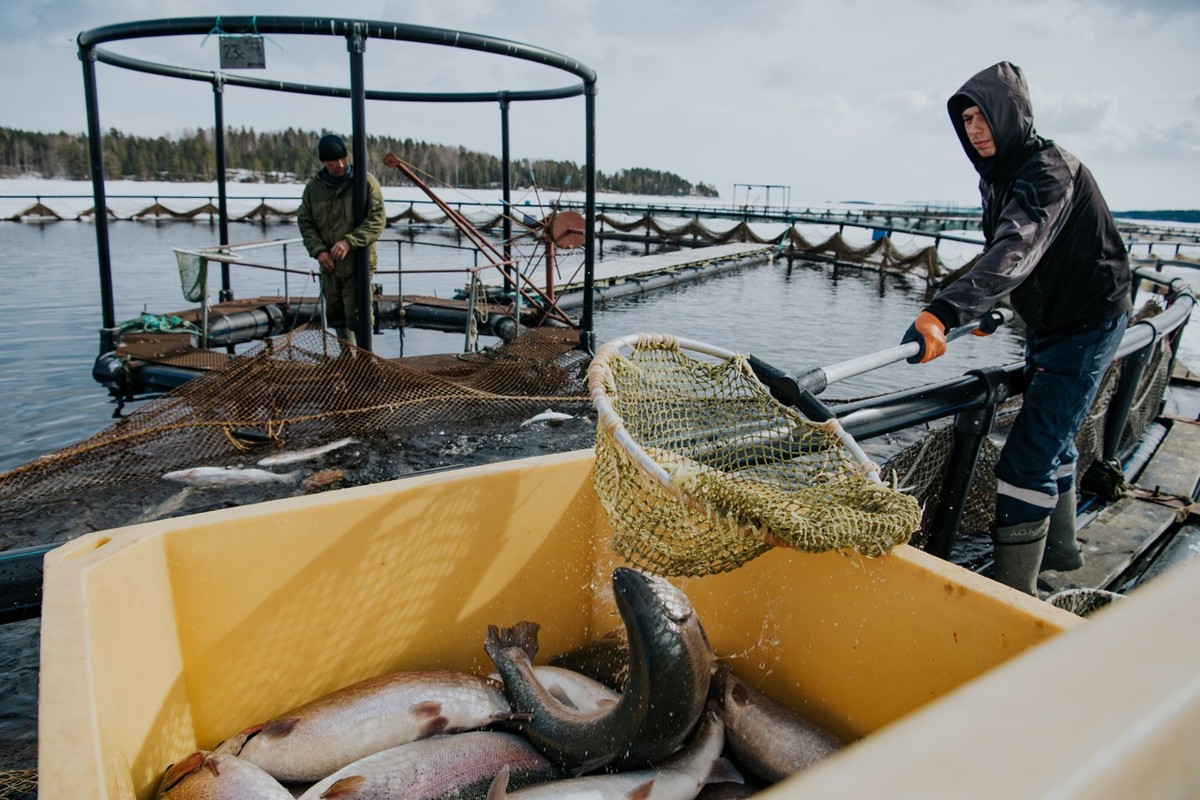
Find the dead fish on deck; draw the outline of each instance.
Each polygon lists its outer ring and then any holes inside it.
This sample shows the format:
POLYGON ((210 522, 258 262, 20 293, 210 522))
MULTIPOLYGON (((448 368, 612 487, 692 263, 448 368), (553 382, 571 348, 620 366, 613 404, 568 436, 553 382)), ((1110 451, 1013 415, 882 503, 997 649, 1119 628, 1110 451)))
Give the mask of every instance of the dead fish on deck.
POLYGON ((723 683, 721 715, 726 727, 726 736, 731 750, 738 761, 747 771, 767 781, 780 781, 824 759, 842 747, 844 743, 838 736, 812 720, 749 686, 726 667, 716 680, 723 683))
POLYGON ((477 729, 494 722, 525 718, 514 714, 498 685, 476 675, 454 671, 432 670, 391 673, 359 682, 302 705, 264 724, 252 726, 221 743, 215 752, 230 753, 257 764, 278 780, 290 782, 316 781, 365 756, 438 734, 477 729))
MULTIPOLYGON (((578 672, 556 666, 535 666, 532 671, 539 683, 554 697, 565 706, 582 711, 595 711, 615 705, 619 698, 619 694, 608 686, 578 672)), ((500 681, 499 673, 493 673, 488 677, 500 681)))
POLYGON ((568 414, 561 412, 556 412, 550 409, 546 410, 522 422, 520 427, 525 427, 538 422, 546 422, 552 424, 560 424, 566 420, 573 419, 573 415, 568 414))
POLYGON ((176 481, 199 487, 227 487, 271 483, 294 483, 300 478, 300 470, 281 474, 255 468, 221 467, 202 466, 170 472, 163 475, 164 479, 176 481))
POLYGON ((257 462, 259 466, 278 466, 313 459, 325 454, 357 442, 355 438, 345 438, 321 446, 289 452, 283 452, 267 456, 257 462))
POLYGON ((197 751, 177 763, 170 765, 164 773, 155 795, 156 800, 292 800, 292 793, 259 767, 232 755, 197 751))
POLYGON ((538 683, 531 662, 537 651, 537 623, 523 622, 505 629, 489 626, 485 649, 504 679, 504 690, 515 711, 528 712, 533 718, 520 729, 546 756, 578 775, 607 765, 618 768, 647 766, 673 753, 683 743, 704 709, 714 663, 713 653, 687 596, 665 580, 626 568, 617 568, 613 574, 614 597, 626 629, 629 646, 629 668, 616 706, 588 713, 565 707, 538 683))
POLYGON ((500 732, 469 732, 430 738, 375 753, 344 767, 316 783, 300 796, 300 800, 392 800, 397 797, 406 800, 440 800, 482 798, 498 773, 507 768, 513 780, 524 786, 561 777, 561 772, 526 740, 518 735, 500 732))
POLYGON ((693 800, 705 785, 726 782, 740 783, 743 779, 731 762, 721 757, 724 741, 724 726, 714 712, 708 711, 703 716, 693 740, 686 748, 655 767, 643 770, 580 777, 536 785, 507 794, 505 790, 503 773, 498 776, 487 796, 487 800, 500 800, 507 797, 513 800, 619 800, 693 800))

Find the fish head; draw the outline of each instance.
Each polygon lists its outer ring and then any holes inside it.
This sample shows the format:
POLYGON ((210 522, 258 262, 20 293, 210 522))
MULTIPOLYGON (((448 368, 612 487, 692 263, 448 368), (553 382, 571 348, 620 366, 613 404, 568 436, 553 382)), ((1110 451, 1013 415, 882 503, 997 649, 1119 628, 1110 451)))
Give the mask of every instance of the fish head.
POLYGON ((614 598, 625 625, 629 641, 630 663, 638 663, 654 657, 686 650, 697 674, 703 673, 706 684, 713 669, 715 658, 691 601, 684 592, 663 578, 623 567, 615 570, 613 576, 614 598))
POLYGON ((614 596, 623 614, 626 608, 636 615, 646 615, 661 616, 675 623, 684 623, 696 615, 690 600, 682 591, 663 578, 628 568, 620 567, 613 572, 614 596))

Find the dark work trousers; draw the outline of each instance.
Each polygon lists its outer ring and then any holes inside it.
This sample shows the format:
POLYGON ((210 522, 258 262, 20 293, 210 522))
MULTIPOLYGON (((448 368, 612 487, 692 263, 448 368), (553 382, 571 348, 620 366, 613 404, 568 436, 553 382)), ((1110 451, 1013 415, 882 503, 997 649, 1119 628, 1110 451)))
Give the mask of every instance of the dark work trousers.
POLYGON ((1126 330, 1128 313, 1076 333, 1045 335, 1031 331, 1027 333, 1025 350, 1028 385, 1024 393, 1023 405, 1004 445, 996 467, 997 483, 997 527, 1037 522, 1051 515, 1060 492, 1074 491, 1075 463, 1078 456, 1075 440, 1126 330))

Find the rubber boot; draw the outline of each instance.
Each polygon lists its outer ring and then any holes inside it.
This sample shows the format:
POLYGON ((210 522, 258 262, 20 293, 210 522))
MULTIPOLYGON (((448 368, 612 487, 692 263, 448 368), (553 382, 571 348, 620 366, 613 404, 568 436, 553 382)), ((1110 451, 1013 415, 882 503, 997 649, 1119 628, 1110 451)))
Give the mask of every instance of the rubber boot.
POLYGON ((336 329, 335 332, 336 336, 352 345, 356 345, 356 333, 353 329, 341 327, 336 329))
POLYGON ((994 535, 994 566, 993 579, 1010 587, 1033 596, 1037 596, 1036 581, 1045 545, 1049 519, 1043 519, 1034 522, 998 527, 994 535))
POLYGON ((1040 570, 1074 571, 1081 568, 1085 562, 1076 538, 1076 497, 1073 487, 1068 490, 1060 493, 1055 508, 1050 517, 1045 550, 1040 570))

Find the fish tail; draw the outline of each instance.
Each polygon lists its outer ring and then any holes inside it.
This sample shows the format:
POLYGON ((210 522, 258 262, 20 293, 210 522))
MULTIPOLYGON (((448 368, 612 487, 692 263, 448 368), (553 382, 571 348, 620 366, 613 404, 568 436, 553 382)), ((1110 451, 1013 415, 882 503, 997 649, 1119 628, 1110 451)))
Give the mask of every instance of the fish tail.
POLYGON ((531 661, 535 658, 538 651, 538 638, 539 623, 527 621, 521 621, 510 627, 501 628, 494 625, 489 625, 487 639, 485 643, 485 650, 494 657, 501 650, 515 647, 523 650, 531 661))

